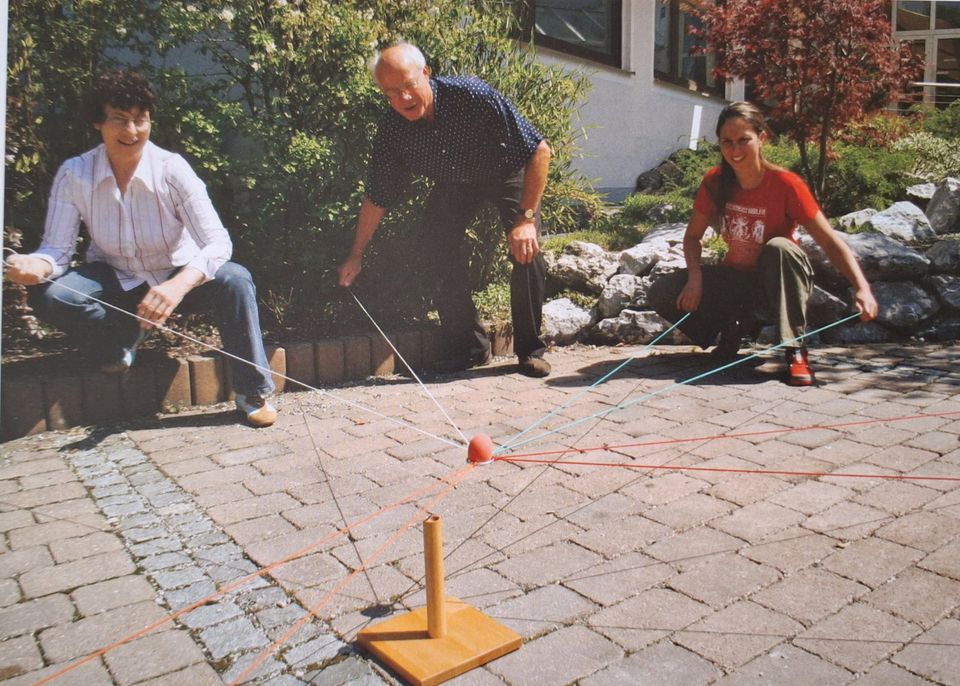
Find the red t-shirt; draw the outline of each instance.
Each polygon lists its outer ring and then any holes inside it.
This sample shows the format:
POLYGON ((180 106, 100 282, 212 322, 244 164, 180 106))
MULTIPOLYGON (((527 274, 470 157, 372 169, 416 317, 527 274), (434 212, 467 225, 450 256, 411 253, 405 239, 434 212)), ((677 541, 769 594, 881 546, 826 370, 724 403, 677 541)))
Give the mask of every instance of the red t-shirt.
MULTIPOLYGON (((752 190, 736 189, 727 204, 724 211, 722 237, 729 247, 723 264, 742 270, 752 270, 756 268, 762 248, 773 237, 785 237, 796 243, 796 226, 812 221, 820 208, 805 183, 797 174, 784 170, 767 169, 760 185, 752 190)), ((707 172, 695 198, 694 209, 712 217, 716 216, 716 206, 707 188, 719 183, 720 166, 707 172)))

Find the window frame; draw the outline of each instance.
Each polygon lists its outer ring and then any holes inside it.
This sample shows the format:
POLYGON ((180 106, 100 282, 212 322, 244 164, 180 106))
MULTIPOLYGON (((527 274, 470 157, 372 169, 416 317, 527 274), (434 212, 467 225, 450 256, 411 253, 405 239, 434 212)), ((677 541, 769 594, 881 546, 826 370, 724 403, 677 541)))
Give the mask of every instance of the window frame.
MULTIPOLYGON (((682 64, 682 38, 679 34, 677 28, 681 18, 681 0, 668 0, 669 13, 666 50, 670 65, 670 72, 664 72, 657 69, 655 58, 653 62, 653 75, 655 80, 682 87, 694 93, 724 98, 726 93, 726 81, 719 81, 711 85, 692 82, 697 84, 697 88, 690 88, 691 80, 679 76, 682 64)), ((661 0, 654 0, 654 11, 656 12, 661 0)), ((655 36, 656 32, 657 16, 655 14, 653 23, 655 36)))
POLYGON ((611 6, 608 16, 608 31, 611 41, 611 54, 606 53, 543 34, 537 34, 535 26, 536 0, 519 0, 518 4, 519 38, 535 45, 623 70, 624 53, 623 48, 623 0, 610 0, 611 6))

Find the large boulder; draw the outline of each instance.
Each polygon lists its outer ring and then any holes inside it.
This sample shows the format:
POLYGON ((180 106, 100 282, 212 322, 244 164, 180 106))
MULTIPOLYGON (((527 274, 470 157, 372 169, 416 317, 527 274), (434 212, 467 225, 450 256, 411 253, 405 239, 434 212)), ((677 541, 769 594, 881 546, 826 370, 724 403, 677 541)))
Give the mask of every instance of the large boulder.
POLYGON ((933 290, 944 307, 954 310, 960 310, 960 277, 948 275, 937 275, 929 278, 926 282, 929 287, 933 290))
POLYGON ((885 325, 911 333, 916 332, 919 325, 934 316, 940 308, 939 301, 923 288, 911 282, 878 282, 871 285, 872 289, 879 306, 878 322, 885 325))
POLYGON ((837 224, 845 230, 859 229, 869 223, 872 217, 878 213, 878 210, 871 208, 866 208, 842 216, 837 219, 837 224))
POLYGON ((882 211, 877 213, 870 218, 869 223, 877 232, 910 243, 932 240, 936 235, 926 214, 918 207, 911 202, 901 201, 882 211))
POLYGON ((930 200, 933 196, 936 190, 936 186, 934 183, 926 182, 907 187, 905 191, 908 200, 912 202, 919 207, 926 208, 930 200))
MULTIPOLYGON (((594 328, 594 333, 597 338, 607 342, 648 343, 671 327, 671 323, 664 319, 654 311, 640 311, 625 309, 615 318, 601 319, 594 328)), ((658 342, 662 343, 690 344, 690 340, 676 329, 658 342)))
POLYGON ((544 253, 549 277, 563 288, 570 288, 587 293, 599 295, 610 277, 618 271, 619 265, 618 254, 612 253, 595 244, 581 241, 571 241, 558 257, 549 252, 544 253))
POLYGON ((933 230, 937 234, 946 234, 960 232, 960 179, 948 177, 938 185, 936 190, 929 202, 926 209, 926 215, 933 230))
POLYGON ((947 273, 960 274, 960 240, 951 239, 937 241, 926 251, 925 256, 930 260, 930 273, 947 273))
POLYGON ((541 335, 547 343, 562 345, 571 343, 577 340, 579 336, 593 324, 593 318, 590 312, 576 305, 569 298, 559 298, 545 304, 543 308, 543 323, 541 331, 541 335))
POLYGON ((602 292, 598 301, 597 306, 601 318, 615 317, 634 300, 637 287, 642 278, 628 274, 616 274, 609 279, 602 292))
POLYGON ((619 260, 621 274, 641 276, 647 274, 650 270, 659 260, 661 256, 660 251, 663 247, 659 244, 642 242, 620 253, 619 260))
MULTIPOLYGON (((869 281, 891 281, 915 279, 922 279, 928 272, 930 261, 922 254, 885 235, 874 233, 845 234, 841 232, 836 232, 837 236, 848 245, 860 264, 865 275, 869 281)), ((830 285, 837 286, 845 283, 845 279, 830 262, 821 248, 807 233, 801 233, 800 243, 810 258, 818 278, 830 285)))

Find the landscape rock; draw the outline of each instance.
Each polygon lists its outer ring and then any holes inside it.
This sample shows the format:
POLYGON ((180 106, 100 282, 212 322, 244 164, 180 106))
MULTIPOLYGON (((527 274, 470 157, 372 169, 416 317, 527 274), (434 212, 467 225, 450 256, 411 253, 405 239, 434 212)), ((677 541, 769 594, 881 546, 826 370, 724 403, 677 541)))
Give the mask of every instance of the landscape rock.
MULTIPOLYGON (((625 309, 615 318, 602 319, 594 328, 595 335, 600 339, 607 342, 648 343, 671 327, 671 323, 661 317, 655 312, 650 310, 640 311, 625 309)), ((689 339, 679 331, 675 330, 659 341, 659 343, 690 344, 689 339)))
POLYGON ((952 239, 936 241, 926 252, 925 255, 930 262, 930 273, 949 273, 960 274, 960 240, 952 239))
POLYGON ((605 286, 598 301, 597 307, 602 318, 608 318, 615 317, 634 300, 636 290, 641 278, 630 274, 617 274, 612 276, 605 286))
POLYGON ((871 208, 866 208, 842 216, 836 220, 837 224, 845 230, 858 229, 868 224, 871 218, 878 213, 878 210, 871 208))
POLYGON ((939 302, 922 287, 911 282, 877 282, 872 285, 872 289, 879 306, 878 322, 899 329, 915 332, 921 323, 931 318, 940 308, 939 302))
POLYGON ((931 289, 935 292, 938 298, 944 307, 956 310, 960 310, 960 276, 944 275, 939 275, 928 278, 926 282, 931 289))
POLYGON ((876 231, 887 236, 909 243, 931 240, 935 238, 936 234, 927 216, 921 209, 911 202, 901 201, 882 211, 877 213, 870 218, 869 223, 876 231))
POLYGON ((608 279, 619 270, 618 254, 609 252, 596 244, 580 241, 574 241, 567 245, 558 257, 549 252, 544 253, 550 278, 557 282, 564 288, 570 288, 592 294, 600 295, 608 279))
POLYGON ((926 209, 926 215, 934 232, 939 235, 960 232, 960 179, 948 177, 941 182, 929 202, 926 209))
POLYGON ((590 312, 576 305, 568 298, 561 298, 546 303, 543 308, 543 322, 541 334, 546 342, 559 345, 569 344, 577 340, 579 336, 593 324, 593 317, 590 312))
MULTIPOLYGON (((857 259, 868 281, 920 280, 926 275, 929 269, 930 262, 923 254, 883 234, 871 233, 848 234, 837 232, 838 237, 848 245, 857 259)), ((823 279, 828 285, 839 286, 846 284, 846 280, 832 265, 819 245, 805 233, 801 233, 800 243, 810 258, 818 279, 823 279)))

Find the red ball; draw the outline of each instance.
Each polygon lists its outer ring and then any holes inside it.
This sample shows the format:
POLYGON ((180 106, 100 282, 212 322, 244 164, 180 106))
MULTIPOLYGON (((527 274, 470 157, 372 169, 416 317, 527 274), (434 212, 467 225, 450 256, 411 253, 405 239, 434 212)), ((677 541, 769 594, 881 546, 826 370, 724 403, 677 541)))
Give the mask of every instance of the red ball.
POLYGON ((484 433, 477 433, 470 441, 468 447, 468 463, 479 465, 490 463, 494 460, 493 455, 495 447, 490 437, 484 433))

